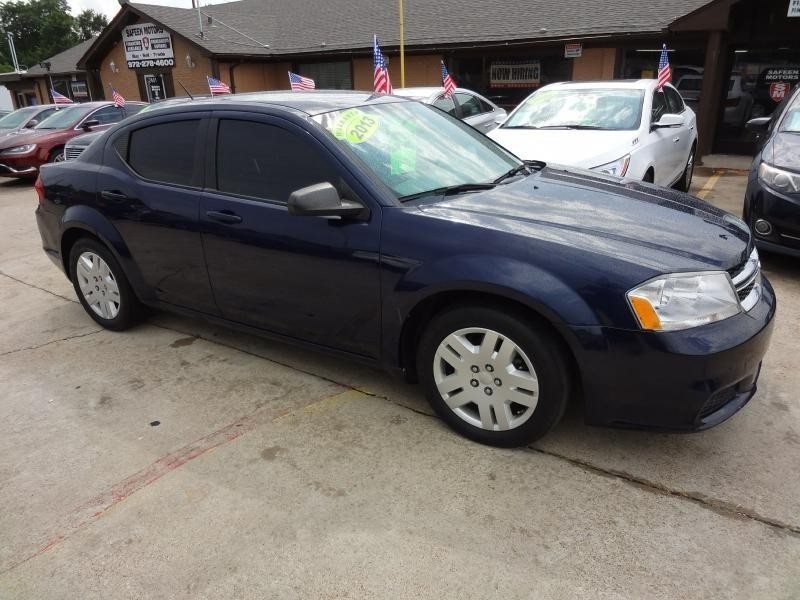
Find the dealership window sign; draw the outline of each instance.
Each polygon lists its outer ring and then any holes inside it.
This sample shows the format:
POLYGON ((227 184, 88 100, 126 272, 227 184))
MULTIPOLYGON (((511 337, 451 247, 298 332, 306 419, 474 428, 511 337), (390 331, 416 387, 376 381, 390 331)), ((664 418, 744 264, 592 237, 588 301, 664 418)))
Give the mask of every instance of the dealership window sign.
POLYGON ((788 11, 788 17, 800 17, 800 0, 789 0, 788 11))
POLYGON ((123 28, 122 33, 126 59, 129 68, 164 67, 174 67, 174 57, 171 36, 162 27, 149 23, 137 23, 123 28))
POLYGON ((490 87, 495 88, 524 87, 531 87, 540 85, 540 63, 537 59, 536 61, 492 61, 490 71, 490 87))
POLYGON ((582 55, 582 43, 567 43, 565 45, 564 58, 580 58, 582 55))

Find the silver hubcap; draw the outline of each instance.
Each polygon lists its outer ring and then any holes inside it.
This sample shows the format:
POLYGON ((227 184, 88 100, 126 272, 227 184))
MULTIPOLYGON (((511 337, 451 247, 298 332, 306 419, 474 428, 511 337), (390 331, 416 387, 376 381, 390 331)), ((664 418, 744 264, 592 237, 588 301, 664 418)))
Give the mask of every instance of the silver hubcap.
POLYGON ((64 153, 62 152, 61 152, 54 156, 53 162, 63 162, 65 159, 64 153))
POLYGON ((120 295, 118 285, 114 275, 105 261, 95 253, 88 251, 82 253, 77 260, 76 271, 79 286, 87 304, 96 314, 105 319, 113 319, 118 315, 120 308, 120 295))
POLYGON ((510 339, 492 330, 481 328, 464 328, 449 335, 438 345, 433 364, 435 382, 443 400, 462 420, 482 429, 492 431, 504 431, 519 427, 531 417, 538 403, 539 391, 538 379, 532 364, 520 347, 510 339))

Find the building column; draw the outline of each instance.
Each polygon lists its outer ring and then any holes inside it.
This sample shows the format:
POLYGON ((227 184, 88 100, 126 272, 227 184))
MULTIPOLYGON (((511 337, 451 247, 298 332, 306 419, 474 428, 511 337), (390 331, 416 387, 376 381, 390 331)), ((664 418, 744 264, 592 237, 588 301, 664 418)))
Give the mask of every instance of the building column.
POLYGON ((703 156, 711 153, 720 109, 720 101, 724 82, 727 74, 726 59, 727 44, 723 43, 723 33, 717 29, 709 32, 706 50, 703 75, 700 93, 697 118, 699 139, 697 153, 698 161, 703 156))

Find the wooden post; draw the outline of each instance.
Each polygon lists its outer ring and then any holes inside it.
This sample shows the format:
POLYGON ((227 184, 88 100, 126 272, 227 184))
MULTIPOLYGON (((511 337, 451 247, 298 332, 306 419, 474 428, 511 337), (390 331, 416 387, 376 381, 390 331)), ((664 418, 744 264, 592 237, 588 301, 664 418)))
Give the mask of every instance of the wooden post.
POLYGON ((727 46, 723 41, 723 33, 717 29, 709 32, 706 50, 703 75, 701 86, 697 117, 699 141, 697 152, 697 160, 712 152, 713 140, 716 131, 720 108, 720 102, 725 77, 727 73, 727 62, 725 54, 727 46))

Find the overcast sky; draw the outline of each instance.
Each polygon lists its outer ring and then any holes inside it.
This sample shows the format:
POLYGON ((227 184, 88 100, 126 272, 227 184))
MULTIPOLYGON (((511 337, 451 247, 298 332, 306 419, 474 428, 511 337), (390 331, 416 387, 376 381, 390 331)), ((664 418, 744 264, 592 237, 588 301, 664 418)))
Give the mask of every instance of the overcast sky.
MULTIPOLYGON (((120 7, 119 3, 115 0, 68 0, 72 13, 76 14, 85 9, 92 9, 98 12, 105 14, 109 20, 117 13, 120 7)), ((191 8, 192 4, 191 0, 135 0, 141 3, 173 6, 187 8, 191 8)), ((202 5, 213 4, 218 4, 221 0, 202 0, 202 5)))

